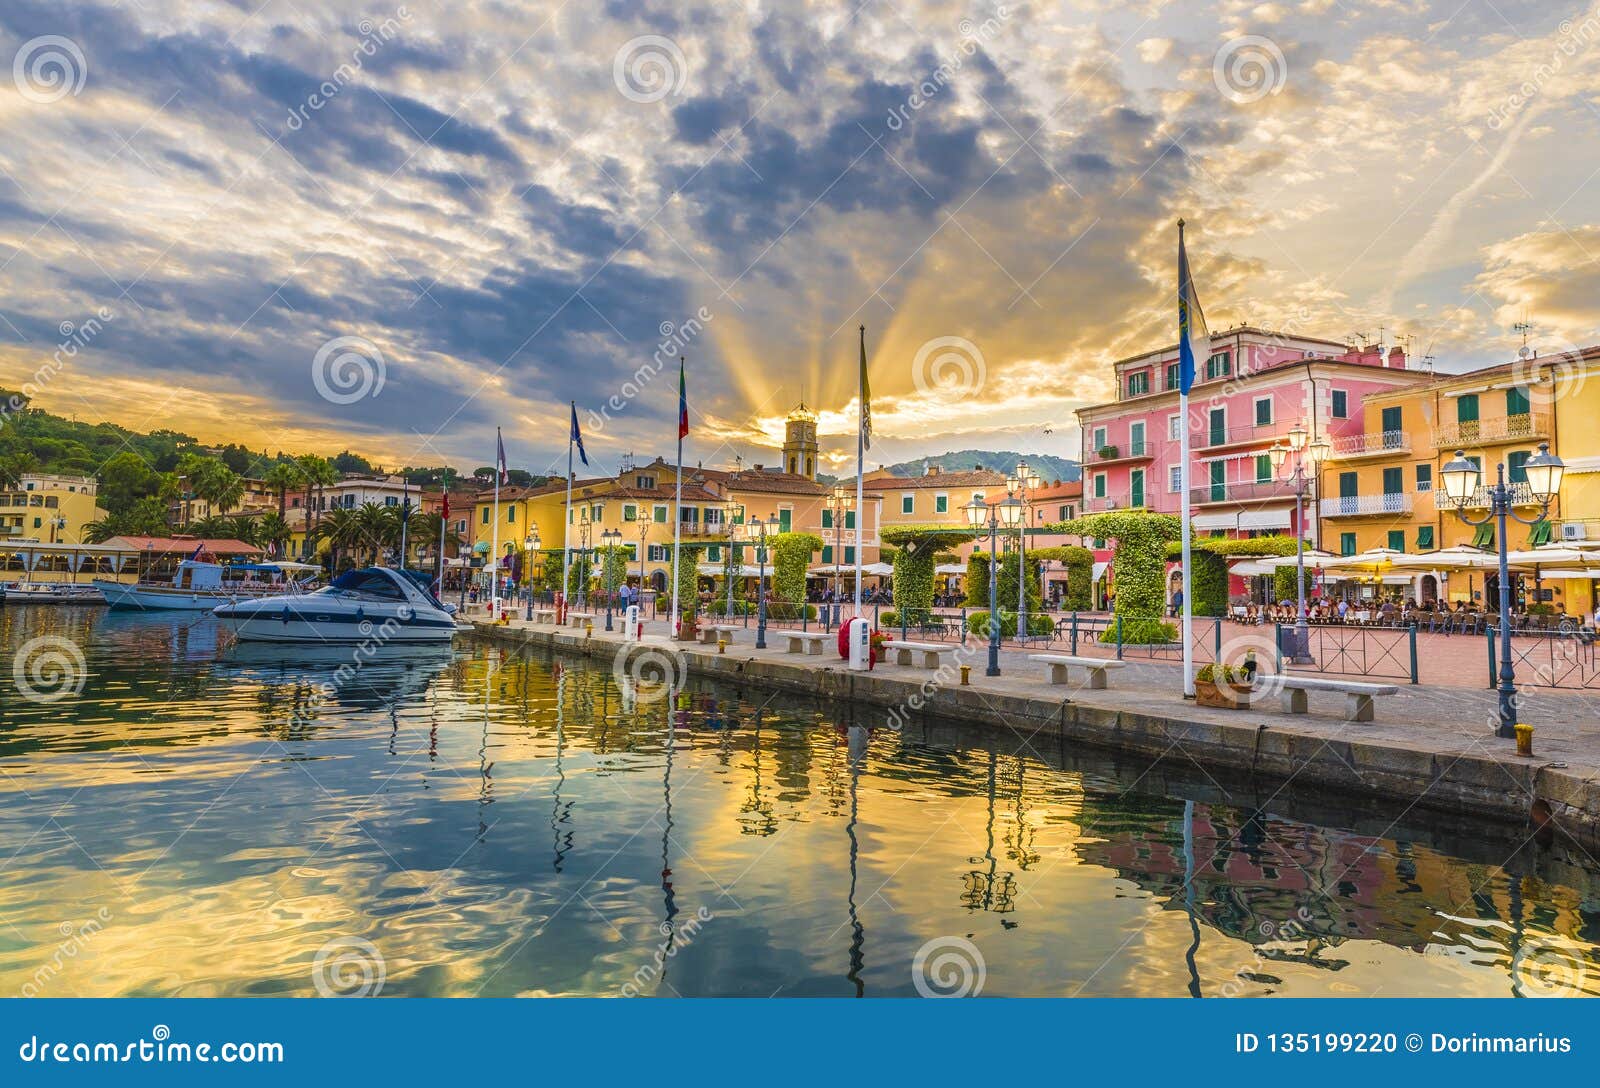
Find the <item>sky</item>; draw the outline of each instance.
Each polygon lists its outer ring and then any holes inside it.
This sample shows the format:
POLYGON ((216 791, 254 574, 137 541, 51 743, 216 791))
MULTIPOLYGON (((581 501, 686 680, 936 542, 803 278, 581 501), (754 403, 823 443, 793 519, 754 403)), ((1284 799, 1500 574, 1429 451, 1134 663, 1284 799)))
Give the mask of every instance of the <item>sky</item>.
POLYGON ((785 414, 802 398, 819 413, 824 470, 852 467, 860 326, 865 326, 876 435, 868 466, 973 446, 1075 456, 1074 409, 1111 398, 1110 361, 1175 340, 1176 219, 1187 219, 1191 261, 1213 331, 1244 321, 1296 334, 1402 344, 1447 372, 1507 361, 1527 338, 1544 353, 1600 340, 1600 8, 1562 0, 1336 0, 724 1, 330 0, 5 0, 0 26, 0 381, 60 414, 279 450, 352 448, 386 464, 489 464, 501 426, 513 465, 562 472, 572 400, 596 471, 674 451, 678 355, 687 358, 691 462, 771 461, 785 414))

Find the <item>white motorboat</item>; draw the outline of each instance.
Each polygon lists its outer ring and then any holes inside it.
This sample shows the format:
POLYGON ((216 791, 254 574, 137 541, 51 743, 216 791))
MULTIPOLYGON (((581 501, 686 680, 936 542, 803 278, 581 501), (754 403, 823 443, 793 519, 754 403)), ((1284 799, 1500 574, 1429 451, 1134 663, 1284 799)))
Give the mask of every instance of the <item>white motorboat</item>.
POLYGON ((91 584, 79 584, 60 582, 40 582, 21 580, 9 583, 0 583, 0 603, 7 606, 30 604, 67 604, 104 605, 106 601, 102 593, 91 584))
POLYGON ((132 585, 98 578, 91 583, 113 609, 209 611, 222 604, 243 600, 304 592, 306 577, 321 571, 316 565, 290 562, 219 564, 196 558, 182 561, 170 582, 142 581, 132 585))
POLYGON ((449 641, 457 632, 457 621, 431 591, 431 581, 426 573, 381 567, 371 567, 341 573, 327 587, 308 593, 224 604, 214 610, 222 624, 244 641, 306 643, 310 644, 368 642, 376 644, 449 641))

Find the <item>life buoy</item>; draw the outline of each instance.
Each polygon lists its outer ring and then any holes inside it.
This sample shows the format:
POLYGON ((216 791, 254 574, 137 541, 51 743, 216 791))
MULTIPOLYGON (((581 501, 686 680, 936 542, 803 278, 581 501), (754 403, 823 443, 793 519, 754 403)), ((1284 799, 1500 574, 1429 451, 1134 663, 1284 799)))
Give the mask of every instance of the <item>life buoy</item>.
MULTIPOLYGON (((849 660, 849 627, 855 616, 843 618, 838 629, 837 645, 840 659, 849 660)), ((875 629, 869 636, 869 668, 876 665, 876 647, 871 645, 870 638, 878 634, 875 629)))

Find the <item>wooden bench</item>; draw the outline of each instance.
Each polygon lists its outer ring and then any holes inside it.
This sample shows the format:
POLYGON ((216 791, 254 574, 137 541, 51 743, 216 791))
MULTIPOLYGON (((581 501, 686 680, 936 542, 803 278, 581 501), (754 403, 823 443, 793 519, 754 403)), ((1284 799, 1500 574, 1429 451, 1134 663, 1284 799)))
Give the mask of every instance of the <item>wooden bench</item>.
POLYGON ((581 628, 595 619, 595 613, 571 611, 567 613, 568 626, 574 628, 581 628))
POLYGON ((538 625, 543 624, 556 625, 558 612, 554 609, 536 608, 533 611, 534 624, 538 625))
POLYGON ((824 653, 824 647, 827 642, 834 640, 838 636, 825 633, 795 632, 782 632, 787 640, 787 653, 803 653, 809 655, 820 655, 824 653))
POLYGON ((1069 668, 1081 668, 1088 672, 1088 688, 1094 690, 1106 689, 1108 685, 1107 671, 1125 667, 1125 662, 1116 660, 1047 653, 1029 655, 1029 660, 1041 662, 1050 665, 1050 681, 1053 686, 1069 682, 1069 668))
POLYGON ((939 645, 906 641, 888 640, 882 644, 886 654, 892 653, 896 664, 910 667, 913 663, 913 654, 922 653, 922 667, 931 670, 940 668, 942 664, 941 656, 953 652, 954 647, 947 645, 939 645))
POLYGON ((739 628, 733 625, 707 625, 700 628, 700 641, 707 645, 715 645, 724 634, 729 643, 734 642, 734 634, 739 628))
POLYGON ((1347 696, 1345 719, 1354 722, 1374 721, 1373 696, 1397 694, 1397 686, 1289 675, 1284 675, 1275 679, 1282 687, 1283 710, 1288 714, 1308 714, 1307 692, 1312 691, 1326 691, 1343 693, 1347 696))

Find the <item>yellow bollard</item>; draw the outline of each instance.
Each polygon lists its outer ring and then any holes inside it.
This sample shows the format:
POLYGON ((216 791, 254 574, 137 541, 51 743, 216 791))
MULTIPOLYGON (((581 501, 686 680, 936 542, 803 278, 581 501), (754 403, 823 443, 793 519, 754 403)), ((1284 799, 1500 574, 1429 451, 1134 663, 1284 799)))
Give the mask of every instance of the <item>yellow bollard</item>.
POLYGON ((1516 738, 1517 755, 1525 757, 1533 757, 1533 750, 1532 744, 1534 730, 1531 725, 1518 723, 1514 726, 1516 738))
POLYGON ((719 637, 718 642, 718 654, 725 654, 726 647, 728 644, 727 638, 719 637))
POLYGON ((970 676, 971 666, 964 664, 960 666, 960 684, 963 686, 970 686, 970 676))

